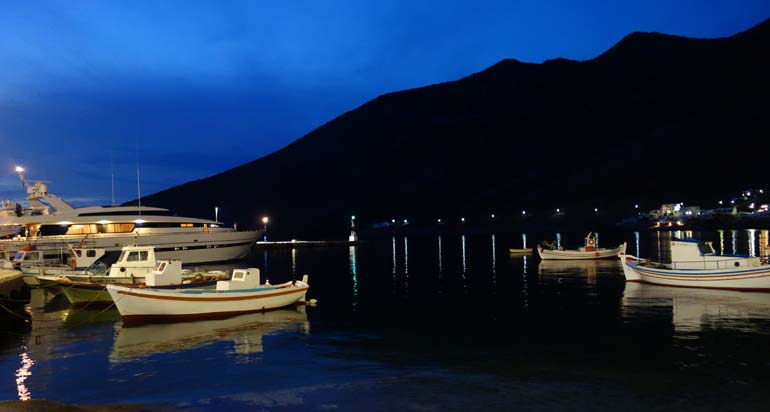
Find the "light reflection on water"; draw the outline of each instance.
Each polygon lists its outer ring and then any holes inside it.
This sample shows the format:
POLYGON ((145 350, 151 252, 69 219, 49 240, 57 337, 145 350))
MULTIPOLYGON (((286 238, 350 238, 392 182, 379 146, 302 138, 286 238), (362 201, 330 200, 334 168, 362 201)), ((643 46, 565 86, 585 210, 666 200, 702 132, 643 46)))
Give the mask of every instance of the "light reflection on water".
MULTIPOLYGON (((271 409, 238 403, 270 391, 297 399, 297 405, 276 408, 282 410, 346 409, 335 399, 344 399, 349 382, 364 382, 367 390, 353 403, 365 408, 414 398, 416 393, 465 387, 467 376, 484 376, 491 383, 464 395, 484 409, 500 404, 494 394, 516 404, 528 400, 529 409, 587 409, 595 405, 576 406, 570 397, 548 403, 522 394, 565 391, 615 406, 618 399, 635 399, 641 410, 665 404, 680 393, 669 388, 682 388, 695 396, 729 395, 751 410, 770 378, 765 349, 770 343, 770 295, 625 284, 618 260, 576 261, 541 261, 536 254, 497 259, 497 251, 552 239, 552 232, 546 235, 536 233, 452 234, 423 236, 394 236, 359 246, 260 251, 237 267, 267 265, 275 284, 309 267, 311 298, 319 298, 319 306, 282 314, 285 318, 267 322, 263 314, 220 321, 125 328, 109 312, 72 310, 56 297, 36 290, 31 310, 34 330, 25 337, 26 348, 17 347, 0 357, 0 376, 25 379, 17 387, 0 389, 2 398, 29 396, 88 403, 125 401, 124 392, 111 390, 117 385, 132 384, 133 396, 146 400, 209 406, 216 410, 225 410, 220 397, 232 393, 245 394, 227 399, 239 406, 233 410, 271 409), (717 376, 729 382, 702 390, 698 376, 717 376), (311 404, 313 389, 323 387, 324 396, 317 404, 311 404), (426 373, 414 379, 404 379, 404 370, 426 373), (20 353, 36 363, 19 368, 20 353), (165 379, 163 388, 150 384, 157 378, 165 379), (595 382, 599 392, 585 386, 586 380, 595 382), (665 382, 651 391, 648 382, 665 382), (606 388, 619 391, 608 398, 606 388)), ((711 241, 739 253, 767 256, 768 230, 707 232, 681 231, 681 236, 711 241)), ((674 232, 601 233, 605 244, 634 241, 637 255, 656 259, 667 255, 674 232)), ((559 232, 556 240, 569 248, 580 246, 585 233, 559 232)), ((453 409, 448 400, 432 398, 422 409, 453 409)))

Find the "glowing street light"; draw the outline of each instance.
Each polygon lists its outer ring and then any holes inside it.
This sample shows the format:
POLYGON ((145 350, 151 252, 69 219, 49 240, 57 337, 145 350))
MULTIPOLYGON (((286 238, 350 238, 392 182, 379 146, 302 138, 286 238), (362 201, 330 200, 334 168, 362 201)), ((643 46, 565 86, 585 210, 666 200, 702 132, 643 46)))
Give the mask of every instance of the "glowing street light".
POLYGON ((15 170, 17 173, 24 172, 25 170, 24 168, 20 166, 16 166, 15 170))
POLYGON ((594 212, 598 212, 598 208, 594 208, 594 212))
POLYGON ((266 241, 267 239, 267 225, 269 221, 269 219, 267 216, 263 216, 261 220, 263 224, 264 233, 263 240, 266 241))
POLYGON ((560 213, 560 208, 557 208, 556 211, 556 213, 560 213))
POLYGON ((494 219, 495 218, 495 214, 491 214, 491 219, 494 219))
POLYGON ((464 223, 465 222, 465 218, 463 216, 460 220, 462 220, 460 221, 464 223))
POLYGON ((522 215, 526 215, 526 211, 524 210, 522 210, 522 215))
POLYGON ((635 209, 638 209, 639 207, 639 205, 637 204, 635 204, 635 209))

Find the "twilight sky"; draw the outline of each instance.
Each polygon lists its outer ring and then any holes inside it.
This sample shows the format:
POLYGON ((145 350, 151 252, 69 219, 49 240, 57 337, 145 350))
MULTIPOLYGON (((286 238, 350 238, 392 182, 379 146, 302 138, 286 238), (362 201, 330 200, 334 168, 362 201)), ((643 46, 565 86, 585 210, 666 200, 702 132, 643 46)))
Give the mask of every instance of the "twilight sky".
POLYGON ((115 174, 117 202, 137 198, 136 169, 139 162, 142 195, 224 171, 277 150, 342 113, 384 93, 462 78, 507 57, 534 63, 559 56, 579 60, 593 58, 633 31, 653 31, 696 37, 723 37, 742 31, 770 17, 770 0, 657 0, 635 1, 596 0, 418 1, 314 1, 143 1, 117 2, 87 1, 4 2, 0 18, 0 197, 23 201, 25 195, 12 169, 18 164, 28 169, 28 178, 50 180, 51 191, 79 206, 111 203, 111 174, 115 174))

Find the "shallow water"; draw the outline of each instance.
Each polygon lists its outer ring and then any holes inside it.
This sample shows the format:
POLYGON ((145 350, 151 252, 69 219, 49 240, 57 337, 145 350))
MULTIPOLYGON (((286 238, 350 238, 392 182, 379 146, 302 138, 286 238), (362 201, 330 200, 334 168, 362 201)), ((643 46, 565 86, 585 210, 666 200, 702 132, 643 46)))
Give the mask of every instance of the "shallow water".
MULTIPOLYGON (((770 294, 658 287, 625 283, 617 261, 542 262, 535 256, 511 256, 507 249, 523 247, 524 235, 457 235, 388 238, 353 247, 258 250, 238 266, 259 266, 272 284, 310 274, 310 297, 318 300, 317 306, 210 321, 124 328, 115 309, 71 309, 62 295, 52 291, 34 290, 29 305, 31 328, 5 332, 0 339, 0 400, 47 399, 73 404, 118 404, 153 405, 150 409, 251 411, 336 410, 620 410, 735 410, 764 408, 770 398, 765 389, 770 380, 770 294)), ((610 247, 627 240, 628 252, 645 257, 666 257, 667 242, 675 235, 712 240, 718 251, 767 255, 767 231, 728 231, 716 232, 686 232, 600 233, 600 246, 610 247)), ((559 234, 559 241, 567 248, 577 247, 585 234, 559 234)), ((557 234, 529 234, 526 247, 557 234)))

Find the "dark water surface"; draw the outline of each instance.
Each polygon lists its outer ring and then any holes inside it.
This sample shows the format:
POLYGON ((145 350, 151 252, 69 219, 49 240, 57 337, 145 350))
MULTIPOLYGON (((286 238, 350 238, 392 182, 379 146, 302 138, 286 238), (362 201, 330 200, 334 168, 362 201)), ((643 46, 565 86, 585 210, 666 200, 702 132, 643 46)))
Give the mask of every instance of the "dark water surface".
MULTIPOLYGON (((659 287, 625 283, 618 261, 542 262, 535 256, 510 256, 508 248, 522 248, 523 235, 459 235, 395 237, 352 247, 257 250, 240 266, 258 266, 273 284, 307 273, 310 277, 310 297, 319 300, 317 306, 236 317, 224 320, 123 328, 115 309, 72 309, 59 293, 34 289, 29 306, 31 329, 0 334, 0 400, 47 399, 73 404, 136 404, 164 410, 301 411, 661 410, 765 410, 770 404, 770 294, 659 287)), ((610 247, 627 240, 629 254, 665 259, 672 235, 712 240, 717 251, 767 256, 768 231, 726 231, 716 232, 684 232, 600 233, 599 246, 610 247)), ((584 233, 559 234, 560 242, 569 249, 581 244, 584 233)), ((527 247, 557 234, 527 235, 527 247)))

